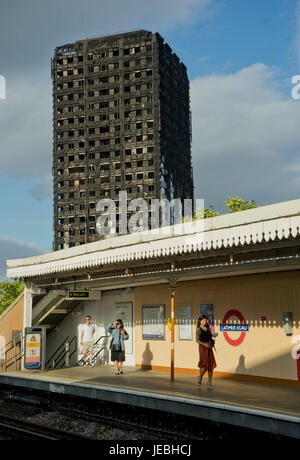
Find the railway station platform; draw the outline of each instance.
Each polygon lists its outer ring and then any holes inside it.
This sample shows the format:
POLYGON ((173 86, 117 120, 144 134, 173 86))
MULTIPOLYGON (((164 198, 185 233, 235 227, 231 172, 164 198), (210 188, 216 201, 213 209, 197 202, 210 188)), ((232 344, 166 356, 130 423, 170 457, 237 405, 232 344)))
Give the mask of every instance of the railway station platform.
POLYGON ((139 369, 132 367, 126 367, 123 375, 115 375, 114 366, 96 366, 94 367, 78 367, 48 370, 44 372, 36 371, 16 371, 8 373, 0 373, 0 384, 18 388, 25 388, 57 394, 109 401, 186 416, 258 430, 292 438, 300 439, 300 388, 250 383, 218 378, 213 381, 214 391, 207 390, 205 377, 201 386, 197 386, 197 377, 179 374, 175 374, 175 381, 171 383, 169 374, 165 372, 139 369))

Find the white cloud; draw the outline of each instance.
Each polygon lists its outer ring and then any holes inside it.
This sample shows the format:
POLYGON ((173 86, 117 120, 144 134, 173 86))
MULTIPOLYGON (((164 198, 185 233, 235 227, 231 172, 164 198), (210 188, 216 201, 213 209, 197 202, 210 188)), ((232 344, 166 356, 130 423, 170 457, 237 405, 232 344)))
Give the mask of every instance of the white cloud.
POLYGON ((200 19, 205 20, 209 18, 214 13, 216 5, 216 0, 155 0, 151 2, 146 2, 141 9, 141 2, 131 2, 136 4, 134 8, 143 18, 142 20, 152 24, 156 27, 168 29, 194 22, 200 19))
POLYGON ((216 0, 157 0, 147 1, 133 0, 125 2, 121 0, 113 0, 107 2, 96 0, 64 0, 64 6, 58 0, 48 3, 29 0, 25 3, 18 0, 13 4, 5 4, 2 9, 0 21, 0 42, 10 43, 3 49, 1 74, 6 69, 14 69, 13 73, 7 73, 7 99, 0 102, 0 124, 1 128, 0 147, 0 168, 6 175, 34 177, 41 177, 41 182, 45 184, 51 171, 52 145, 52 87, 50 79, 50 61, 55 47, 83 38, 122 31, 125 23, 128 30, 146 28, 153 31, 160 30, 164 31, 185 25, 201 19, 205 20, 215 12, 216 0))
POLYGON ((0 235, 0 281, 6 279, 6 260, 13 259, 18 259, 35 256, 47 252, 30 243, 21 242, 13 238, 8 238, 0 235))
POLYGON ((31 194, 34 199, 38 201, 42 201, 47 198, 52 197, 53 191, 52 176, 50 176, 41 181, 40 181, 34 185, 32 187, 30 191, 31 194))
POLYGON ((2 51, 2 62, 10 61, 13 67, 39 66, 39 62, 49 62, 52 51, 54 47, 89 37, 122 32, 130 30, 146 28, 153 31, 165 31, 188 25, 197 21, 206 20, 214 14, 218 7, 219 0, 112 0, 108 1, 102 0, 54 0, 50 2, 30 0, 16 0, 12 3, 5 2, 1 8, 0 25, 0 42, 10 43, 2 51), (13 48, 15 53, 10 53, 13 48))
POLYGON ((299 197, 300 174, 298 168, 300 155, 300 104, 291 98, 284 98, 279 88, 277 70, 262 64, 256 64, 229 75, 214 75, 193 80, 191 84, 191 91, 193 122, 193 155, 196 196, 206 199, 206 204, 222 205, 229 195, 239 195, 247 199, 256 199, 259 204, 286 200, 299 197))
POLYGON ((7 99, 0 102, 0 124, 1 128, 0 147, 1 156, 0 163, 1 171, 9 175, 16 176, 23 176, 42 177, 49 174, 51 170, 52 141, 51 132, 51 100, 50 85, 43 85, 33 78, 31 81, 18 79, 13 81, 7 81, 7 99))

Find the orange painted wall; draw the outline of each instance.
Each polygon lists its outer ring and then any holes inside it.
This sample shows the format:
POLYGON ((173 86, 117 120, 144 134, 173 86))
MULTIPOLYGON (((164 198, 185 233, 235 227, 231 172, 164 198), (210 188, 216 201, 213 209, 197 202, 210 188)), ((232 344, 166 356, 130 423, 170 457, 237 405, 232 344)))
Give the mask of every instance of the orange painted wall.
MULTIPOLYGON (((179 282, 176 289, 175 300, 175 306, 182 304, 192 304, 193 332, 193 341, 178 340, 177 308, 175 308, 175 367, 179 372, 183 370, 198 372, 198 346, 195 340, 195 333, 196 321, 200 311, 200 303, 214 303, 216 331, 219 335, 216 340, 216 352, 217 371, 223 374, 235 374, 297 381, 297 362, 291 355, 298 336, 300 343, 300 271, 294 271, 238 276, 183 282, 179 282), (223 334, 219 329, 226 311, 235 309, 241 312, 249 326, 249 330, 246 334, 244 341, 238 346, 233 346, 227 343, 223 334), (293 317, 293 336, 286 336, 283 331, 282 312, 292 311, 293 317), (266 321, 261 321, 262 316, 266 316, 266 321)), ((167 320, 170 315, 170 296, 169 285, 148 286, 135 288, 136 349, 136 366, 170 367, 170 342, 171 334, 167 326, 167 320), (142 305, 165 304, 165 340, 142 340, 142 305)), ((235 338, 239 337, 240 332, 231 332, 230 337, 235 338)))
MULTIPOLYGON (((6 309, 0 317, 0 349, 4 346, 20 332, 23 332, 23 323, 24 301, 24 292, 12 303, 12 305, 6 309)), ((4 356, 0 356, 0 359, 4 360, 11 356, 11 354, 4 356)))

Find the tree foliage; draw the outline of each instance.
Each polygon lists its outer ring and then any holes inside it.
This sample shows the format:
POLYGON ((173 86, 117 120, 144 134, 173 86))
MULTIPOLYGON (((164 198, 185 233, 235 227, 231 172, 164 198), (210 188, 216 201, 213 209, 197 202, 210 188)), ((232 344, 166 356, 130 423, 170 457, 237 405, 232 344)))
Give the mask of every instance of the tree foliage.
POLYGON ((192 220, 197 220, 197 219, 214 217, 219 215, 219 212, 215 210, 213 205, 208 206, 210 207, 203 209, 205 210, 197 210, 192 220))
POLYGON ((208 218, 218 216, 219 214, 219 212, 215 210, 213 205, 208 206, 210 207, 204 209, 204 218, 208 218))
POLYGON ((253 199, 250 202, 246 201, 238 196, 236 197, 228 197, 225 204, 229 212, 232 213, 241 211, 249 209, 256 208, 257 206, 253 199))
POLYGON ((3 281, 5 282, 0 282, 0 316, 12 303, 23 291, 25 287, 25 283, 23 282, 15 281, 17 282, 13 282, 3 281))
MULTIPOLYGON (((228 197, 225 203, 228 213, 232 213, 254 208, 258 208, 254 200, 246 201, 238 196, 236 197, 228 197)), ((213 205, 211 205, 203 210, 197 210, 192 220, 195 220, 203 218, 209 218, 219 216, 219 212, 215 209, 213 205)), ((191 219, 184 218, 182 222, 187 222, 191 219)))

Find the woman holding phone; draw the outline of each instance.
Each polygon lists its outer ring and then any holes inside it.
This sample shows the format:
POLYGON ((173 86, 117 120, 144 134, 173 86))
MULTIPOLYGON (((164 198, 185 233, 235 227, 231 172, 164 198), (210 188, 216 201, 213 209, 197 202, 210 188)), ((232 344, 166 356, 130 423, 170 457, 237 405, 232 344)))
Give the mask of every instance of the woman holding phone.
POLYGON ((113 361, 115 365, 115 375, 123 374, 123 363, 125 360, 125 345, 123 341, 128 340, 129 336, 124 327, 122 320, 118 318, 118 320, 112 323, 106 327, 106 331, 112 335, 112 338, 110 346, 111 350, 111 361, 113 361))

